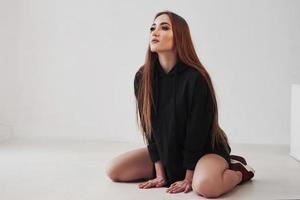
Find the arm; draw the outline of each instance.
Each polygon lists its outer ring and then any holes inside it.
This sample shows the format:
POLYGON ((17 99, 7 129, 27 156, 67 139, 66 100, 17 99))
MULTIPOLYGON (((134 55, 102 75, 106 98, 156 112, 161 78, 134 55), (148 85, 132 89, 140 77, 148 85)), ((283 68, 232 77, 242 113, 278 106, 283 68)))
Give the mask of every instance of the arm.
POLYGON ((155 163, 156 177, 161 177, 166 178, 165 175, 165 174, 161 161, 159 160, 160 161, 156 161, 155 163))
MULTIPOLYGON (((152 138, 148 140, 147 141, 147 148, 149 152, 152 162, 155 163, 160 160, 156 144, 154 137, 152 135, 152 138)), ((134 90, 135 96, 137 99, 138 95, 139 89, 142 78, 143 68, 142 66, 136 73, 135 75, 134 82, 134 90)), ((141 117, 141 113, 139 109, 139 113, 141 117)), ((158 170, 162 167, 159 167, 155 169, 159 169, 158 170)))
POLYGON ((167 192, 175 193, 184 191, 185 192, 192 190, 192 180, 196 164, 200 157, 204 155, 205 150, 205 146, 207 142, 209 134, 211 122, 211 118, 212 108, 209 97, 209 90, 208 85, 204 78, 200 75, 196 77, 196 78, 191 89, 191 93, 189 94, 190 100, 188 104, 189 108, 189 114, 187 120, 187 124, 186 135, 184 143, 183 156, 183 166, 186 170, 185 180, 176 182, 173 186, 173 183, 167 190, 167 192), (180 187, 176 187, 176 183, 179 183, 180 187))
POLYGON ((185 169, 190 170, 194 170, 197 162, 205 153, 205 146, 208 141, 212 119, 212 103, 209 89, 208 84, 203 76, 199 75, 195 80, 193 85, 190 105, 189 106, 189 113, 187 121, 186 137, 185 140, 183 153, 184 159, 183 166, 184 164, 185 169))
POLYGON ((186 170, 186 173, 185 180, 188 180, 191 184, 193 177, 194 171, 192 170, 186 170))
POLYGON ((150 155, 150 157, 153 163, 155 163, 160 160, 159 155, 156 144, 156 143, 153 135, 152 138, 149 140, 147 140, 148 144, 147 143, 147 148, 150 155))
POLYGON ((140 84, 142 77, 143 67, 144 66, 140 67, 138 71, 135 73, 134 84, 134 90, 135 96, 137 99, 138 93, 138 92, 140 84))

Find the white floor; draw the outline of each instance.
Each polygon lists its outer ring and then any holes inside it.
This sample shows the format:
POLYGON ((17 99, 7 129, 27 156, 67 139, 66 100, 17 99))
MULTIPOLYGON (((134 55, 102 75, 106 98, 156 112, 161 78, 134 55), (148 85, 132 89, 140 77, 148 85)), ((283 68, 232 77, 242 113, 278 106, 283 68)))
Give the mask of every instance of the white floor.
MULTIPOLYGON (((68 200, 88 200, 111 199, 130 200, 141 199, 145 200, 162 199, 206 199, 193 192, 187 193, 169 194, 165 192, 165 188, 161 188, 144 190, 138 188, 138 183, 115 183, 110 181, 105 174, 105 166, 112 157, 129 150, 144 146, 139 144, 111 142, 91 141, 29 141, 15 140, 13 141, 0 143, 0 200, 68 200)), ((256 171, 255 177, 251 182, 238 186, 230 192, 221 196, 220 199, 300 199, 300 163, 289 156, 289 146, 251 145, 231 144, 232 150, 232 154, 239 154, 245 156, 247 161, 256 171)))

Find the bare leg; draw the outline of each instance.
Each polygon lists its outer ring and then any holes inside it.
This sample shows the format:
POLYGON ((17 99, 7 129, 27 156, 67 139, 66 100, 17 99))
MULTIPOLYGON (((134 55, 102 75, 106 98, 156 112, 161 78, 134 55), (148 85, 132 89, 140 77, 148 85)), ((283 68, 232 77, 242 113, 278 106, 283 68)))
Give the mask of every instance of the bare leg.
POLYGON ((153 164, 150 158, 150 156, 147 148, 145 147, 126 152, 114 158, 107 167, 106 170, 107 175, 109 176, 111 180, 120 182, 135 181, 142 179, 148 179, 152 177, 153 169, 153 164))
POLYGON ((240 182, 242 178, 242 173, 234 171, 229 169, 229 166, 226 160, 222 157, 216 154, 206 154, 198 161, 194 171, 194 174, 192 183, 192 187, 195 192, 202 196, 207 197, 218 197, 223 194, 231 190, 240 182))
POLYGON ((242 174, 241 172, 228 169, 227 169, 223 171, 222 181, 223 183, 221 189, 221 193, 225 193, 232 190, 242 179, 242 174))

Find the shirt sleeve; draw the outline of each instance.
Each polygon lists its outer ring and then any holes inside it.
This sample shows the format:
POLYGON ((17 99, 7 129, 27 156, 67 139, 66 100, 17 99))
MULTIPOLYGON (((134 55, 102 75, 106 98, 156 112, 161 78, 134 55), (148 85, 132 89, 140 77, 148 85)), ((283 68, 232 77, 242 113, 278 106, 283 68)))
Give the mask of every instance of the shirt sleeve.
POLYGON ((140 83, 142 76, 142 71, 143 67, 140 67, 138 71, 135 73, 134 84, 134 90, 135 96, 137 99, 138 93, 138 91, 140 83))
POLYGON ((152 135, 152 137, 149 141, 148 139, 148 143, 147 148, 150 155, 150 157, 153 163, 154 161, 154 163, 160 160, 159 155, 156 144, 154 137, 152 135))
MULTIPOLYGON (((152 162, 156 162, 156 161, 160 160, 159 155, 156 144, 156 142, 153 135, 152 135, 151 139, 148 139, 147 142, 147 148, 151 158, 152 162)), ((134 90, 135 96, 137 99, 140 83, 142 76, 142 67, 136 72, 134 82, 134 90)), ((139 112, 140 116, 141 116, 140 110, 139 112)))
POLYGON ((207 141, 209 137, 212 120, 212 109, 211 96, 210 96, 208 84, 204 77, 198 76, 194 83, 192 91, 192 99, 189 108, 189 114, 187 120, 186 135, 184 143, 183 156, 183 165, 185 169, 194 170, 198 160, 205 154, 205 148, 207 141))

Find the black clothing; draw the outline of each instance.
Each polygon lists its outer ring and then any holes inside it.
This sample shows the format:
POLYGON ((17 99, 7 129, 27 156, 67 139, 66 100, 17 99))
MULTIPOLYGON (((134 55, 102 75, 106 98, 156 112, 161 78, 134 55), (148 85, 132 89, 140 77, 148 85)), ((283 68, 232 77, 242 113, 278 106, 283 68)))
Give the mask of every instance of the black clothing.
MULTIPOLYGON (((194 170, 197 162, 202 156, 212 151, 210 145, 211 138, 212 110, 212 100, 208 84, 203 76, 195 69, 178 60, 172 69, 167 74, 163 69, 158 60, 156 60, 152 73, 154 73, 153 89, 154 105, 152 112, 152 118, 153 136, 147 146, 153 164, 160 159, 162 163, 167 177, 168 186, 174 182, 185 179, 186 169, 194 170)), ((135 76, 134 85, 136 98, 142 74, 143 67, 141 67, 135 76)), ((222 156, 229 162, 229 155, 224 148, 219 148, 219 150, 214 152, 222 156)))

